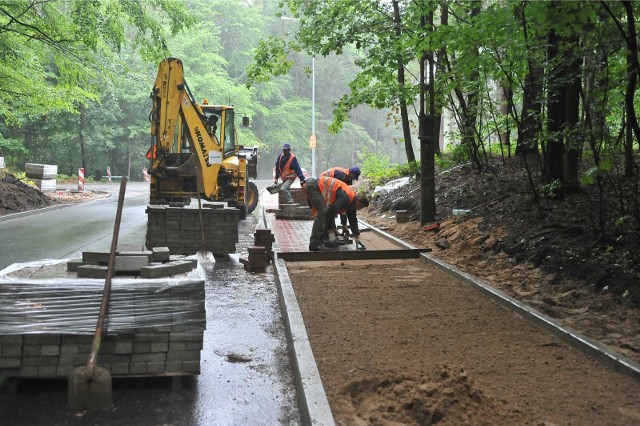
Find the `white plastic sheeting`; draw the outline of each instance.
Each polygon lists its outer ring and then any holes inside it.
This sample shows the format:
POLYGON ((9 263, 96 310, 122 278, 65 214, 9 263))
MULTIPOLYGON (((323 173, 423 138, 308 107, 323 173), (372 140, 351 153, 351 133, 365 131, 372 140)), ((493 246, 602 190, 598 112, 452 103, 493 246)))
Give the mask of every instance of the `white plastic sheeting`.
MULTIPOLYGON (((48 268, 66 271, 66 260, 44 260, 36 262, 11 265, 0 272, 0 335, 61 333, 66 334, 86 334, 95 332, 104 286, 104 279, 75 278, 67 276, 59 278, 29 278, 43 274, 38 272, 48 268)), ((116 277, 112 279, 108 314, 106 320, 106 331, 110 333, 130 332, 139 328, 169 328, 173 330, 204 329, 206 320, 204 301, 204 271, 199 267, 189 273, 174 277, 161 279, 121 278, 116 277)))

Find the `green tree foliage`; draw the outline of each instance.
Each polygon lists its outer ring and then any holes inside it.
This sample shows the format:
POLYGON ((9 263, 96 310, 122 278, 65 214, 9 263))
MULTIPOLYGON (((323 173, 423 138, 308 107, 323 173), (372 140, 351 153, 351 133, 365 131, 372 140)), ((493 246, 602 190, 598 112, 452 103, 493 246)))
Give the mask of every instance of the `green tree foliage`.
MULTIPOLYGON (((58 164, 68 173, 82 165, 93 164, 91 148, 96 147, 95 158, 99 157, 101 152, 108 152, 112 143, 121 137, 122 127, 116 123, 118 119, 116 88, 125 88, 130 82, 130 64, 120 54, 126 48, 133 49, 145 60, 156 61, 167 54, 167 38, 195 22, 181 2, 170 0, 158 0, 142 2, 132 0, 72 1, 50 0, 10 0, 0 2, 0 76, 0 153, 19 165, 27 161, 45 161, 58 164)), ((95 163, 107 163, 104 159, 95 163)))
MULTIPOLYGON (((325 58, 331 54, 341 55, 347 54, 359 71, 348 84, 348 90, 331 100, 334 105, 333 112, 334 118, 328 129, 333 133, 338 133, 352 110, 361 105, 367 105, 376 109, 385 109, 399 106, 403 137, 408 159, 414 159, 411 137, 411 127, 407 113, 407 101, 412 102, 417 94, 417 85, 405 84, 404 67, 416 56, 405 44, 403 23, 397 20, 390 4, 365 0, 339 0, 328 2, 318 0, 310 1, 293 0, 284 2, 300 25, 292 40, 287 41, 282 38, 270 37, 263 40, 256 51, 255 60, 249 70, 249 83, 264 81, 270 77, 287 73, 291 67, 290 53, 303 51, 310 55, 321 55, 325 58)), ((394 1, 394 4, 405 3, 394 1)))

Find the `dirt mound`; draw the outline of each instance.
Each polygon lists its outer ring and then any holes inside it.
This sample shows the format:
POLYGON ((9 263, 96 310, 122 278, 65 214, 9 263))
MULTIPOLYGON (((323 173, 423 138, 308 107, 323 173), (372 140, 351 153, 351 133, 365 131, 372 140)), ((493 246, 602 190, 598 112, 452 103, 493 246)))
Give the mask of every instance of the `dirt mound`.
POLYGON ((26 184, 11 174, 8 174, 0 180, 0 214, 15 213, 49 206, 54 204, 53 200, 37 188, 26 184))
POLYGON ((27 184, 10 174, 8 174, 0 179, 0 216, 2 215, 34 210, 55 205, 64 204, 72 204, 96 200, 97 199, 108 197, 110 193, 106 191, 100 191, 88 190, 82 191, 58 190, 45 193, 33 186, 27 184))
POLYGON ((423 377, 376 377, 351 383, 343 391, 350 399, 353 408, 352 419, 358 419, 364 424, 380 425, 387 424, 408 425, 412 424, 427 425, 433 424, 446 425, 507 423, 511 421, 517 424, 515 415, 503 404, 496 404, 473 385, 464 371, 451 371, 445 366, 438 366, 423 377))

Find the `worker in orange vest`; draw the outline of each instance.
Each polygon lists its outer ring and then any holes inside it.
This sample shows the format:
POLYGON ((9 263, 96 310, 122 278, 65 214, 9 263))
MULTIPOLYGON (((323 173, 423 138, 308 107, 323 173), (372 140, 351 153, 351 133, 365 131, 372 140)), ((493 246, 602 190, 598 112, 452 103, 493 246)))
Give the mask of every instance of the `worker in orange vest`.
MULTIPOLYGON (((350 168, 334 167, 327 170, 322 173, 321 176, 328 176, 339 180, 349 185, 353 185, 353 181, 358 179, 361 173, 360 167, 355 166, 350 168)), ((349 232, 347 226, 347 218, 345 214, 340 214, 340 220, 342 227, 342 236, 347 240, 349 236, 349 232)))
POLYGON ((365 194, 358 194, 345 183, 337 179, 326 176, 321 176, 317 178, 307 178, 303 188, 315 215, 310 238, 309 251, 326 251, 338 246, 335 218, 338 213, 345 213, 352 231, 356 245, 360 245, 357 215, 357 211, 369 205, 369 201, 365 194), (325 235, 329 235, 329 241, 323 241, 325 235))
POLYGON ((294 201, 290 191, 291 186, 297 177, 300 181, 302 183, 305 179, 304 175, 298 163, 296 156, 291 151, 291 146, 289 143, 285 143, 282 148, 282 153, 277 157, 275 168, 275 177, 274 184, 278 184, 278 179, 281 178, 283 182, 283 186, 279 189, 284 193, 287 203, 293 203, 294 201))
POLYGON ((340 180, 345 183, 349 185, 353 185, 353 181, 358 179, 361 173, 360 168, 355 166, 348 169, 339 167, 334 167, 327 170, 322 173, 321 176, 327 176, 335 178, 340 180))

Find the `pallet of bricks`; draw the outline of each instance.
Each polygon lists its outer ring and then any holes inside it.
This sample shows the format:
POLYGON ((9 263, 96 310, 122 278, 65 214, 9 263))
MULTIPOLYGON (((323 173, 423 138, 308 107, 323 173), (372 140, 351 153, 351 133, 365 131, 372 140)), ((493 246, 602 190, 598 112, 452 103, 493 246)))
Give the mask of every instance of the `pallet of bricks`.
MULTIPOLYGON (((0 272, 0 380, 7 378, 67 378, 74 368, 86 365, 91 348, 104 287, 104 279, 79 278, 74 272, 69 272, 67 262, 50 260, 11 266, 0 272)), ((204 296, 204 273, 199 267, 188 273, 152 279, 137 277, 117 276, 113 278, 106 326, 96 364, 110 371, 113 377, 168 376, 182 376, 199 374, 204 331, 206 327, 204 296)))
POLYGON ((37 187, 42 191, 56 191, 57 165, 52 165, 29 163, 25 163, 25 172, 28 178, 34 181, 37 187))
POLYGON ((176 207, 169 205, 149 205, 146 210, 148 217, 146 237, 146 248, 151 249, 157 247, 169 247, 171 253, 182 254, 193 254, 201 250, 209 251, 215 254, 226 254, 235 253, 238 240, 238 226, 240 219, 240 211, 236 208, 230 208, 222 203, 208 203, 202 205, 202 209, 195 207, 176 207))

